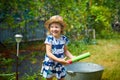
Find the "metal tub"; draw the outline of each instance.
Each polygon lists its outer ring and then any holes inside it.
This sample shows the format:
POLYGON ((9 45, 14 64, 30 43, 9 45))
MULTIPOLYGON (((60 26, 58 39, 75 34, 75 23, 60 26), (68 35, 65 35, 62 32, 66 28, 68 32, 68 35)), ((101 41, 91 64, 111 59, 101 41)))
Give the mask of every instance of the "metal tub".
POLYGON ((65 80, 101 80, 103 71, 104 71, 104 68, 100 65, 92 63, 86 62, 76 62, 78 63, 74 63, 70 65, 66 66, 67 73, 67 77, 66 75, 65 80))

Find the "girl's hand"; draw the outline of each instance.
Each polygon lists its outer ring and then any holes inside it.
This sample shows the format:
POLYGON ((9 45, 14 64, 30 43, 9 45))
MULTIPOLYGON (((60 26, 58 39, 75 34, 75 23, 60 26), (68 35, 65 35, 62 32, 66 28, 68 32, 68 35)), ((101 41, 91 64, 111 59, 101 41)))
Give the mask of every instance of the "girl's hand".
POLYGON ((71 59, 76 57, 77 56, 72 56, 72 58, 71 59))
POLYGON ((59 59, 59 63, 60 63, 64 65, 68 65, 69 64, 66 60, 65 62, 65 59, 59 59))

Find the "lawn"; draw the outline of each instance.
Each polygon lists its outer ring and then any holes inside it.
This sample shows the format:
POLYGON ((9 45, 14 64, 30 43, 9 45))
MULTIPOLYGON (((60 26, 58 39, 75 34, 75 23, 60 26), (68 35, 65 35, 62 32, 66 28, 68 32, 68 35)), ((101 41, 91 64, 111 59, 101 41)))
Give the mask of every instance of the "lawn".
MULTIPOLYGON (((89 45, 84 43, 80 41, 70 41, 70 44, 68 44, 68 48, 72 54, 77 56, 78 55, 82 53, 89 52, 91 53, 91 56, 88 58, 81 60, 81 62, 90 62, 98 64, 103 66, 104 67, 104 71, 102 76, 102 80, 119 80, 120 78, 120 39, 100 39, 96 40, 97 42, 98 43, 94 45, 92 44, 89 45)), ((22 54, 24 51, 27 52, 29 50, 30 50, 29 52, 33 51, 31 52, 34 54, 26 55, 25 59, 26 61, 27 57, 26 59, 27 56, 32 56, 28 58, 31 62, 31 63, 36 61, 36 56, 41 56, 38 60, 41 60, 42 55, 44 55, 37 52, 35 51, 42 51, 42 53, 44 53, 45 49, 45 47, 42 43, 44 42, 40 43, 42 44, 38 43, 34 44, 32 43, 25 47, 25 45, 21 45, 21 50, 20 59, 24 58, 25 54, 24 55, 23 57, 22 54)), ((24 79, 22 80, 26 79, 27 80, 35 80, 36 78, 40 78, 40 76, 38 72, 35 72, 32 70, 34 74, 32 75, 28 75, 28 74, 24 76, 23 75, 24 79)), ((6 72, 10 72, 12 71, 8 71, 6 72)), ((28 54, 29 54, 29 53, 25 53, 28 54)), ((11 80, 13 80, 12 78, 11 80)), ((40 64, 39 65, 40 67, 40 64)))
POLYGON ((115 40, 111 39, 110 40, 106 40, 102 39, 104 40, 97 40, 97 43, 99 44, 95 45, 87 45, 86 51, 85 49, 84 52, 88 52, 88 50, 91 54, 91 57, 90 57, 86 59, 80 61, 82 61, 93 62, 101 65, 105 67, 103 68, 105 68, 103 73, 102 80, 119 80, 120 78, 120 39, 115 40))

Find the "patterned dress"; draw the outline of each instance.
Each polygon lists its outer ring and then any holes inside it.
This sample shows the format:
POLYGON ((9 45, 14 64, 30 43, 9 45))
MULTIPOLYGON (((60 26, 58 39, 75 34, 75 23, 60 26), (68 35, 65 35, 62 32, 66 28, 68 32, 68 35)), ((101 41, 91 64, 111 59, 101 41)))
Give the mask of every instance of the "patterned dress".
MULTIPOLYGON (((50 77, 56 76, 57 79, 60 79, 65 77, 66 73, 64 65, 61 64, 51 59, 46 55, 45 54, 45 59, 44 59, 42 67, 41 72, 43 76, 43 77, 48 78, 52 78, 50 77)), ((63 60, 64 56, 64 47, 68 42, 68 40, 66 36, 62 35, 61 36, 59 39, 57 39, 51 35, 49 35, 46 37, 45 44, 50 44, 52 47, 52 54, 58 58, 62 58, 63 60)))

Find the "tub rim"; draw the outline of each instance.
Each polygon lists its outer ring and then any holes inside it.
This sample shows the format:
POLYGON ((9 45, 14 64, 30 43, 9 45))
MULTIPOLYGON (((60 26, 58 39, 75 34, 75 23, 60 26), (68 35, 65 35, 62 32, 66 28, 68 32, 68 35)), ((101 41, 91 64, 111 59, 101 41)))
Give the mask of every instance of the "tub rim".
POLYGON ((82 63, 83 65, 83 63, 88 64, 93 64, 98 66, 102 68, 101 69, 92 71, 76 71, 68 70, 67 71, 67 66, 73 65, 71 64, 66 66, 65 65, 66 71, 68 74, 69 72, 70 71, 72 72, 70 73, 86 73, 86 74, 90 73, 103 72, 104 71, 104 67, 101 65, 96 63, 90 62, 77 62, 72 64, 74 64, 80 63, 78 64, 82 63))

